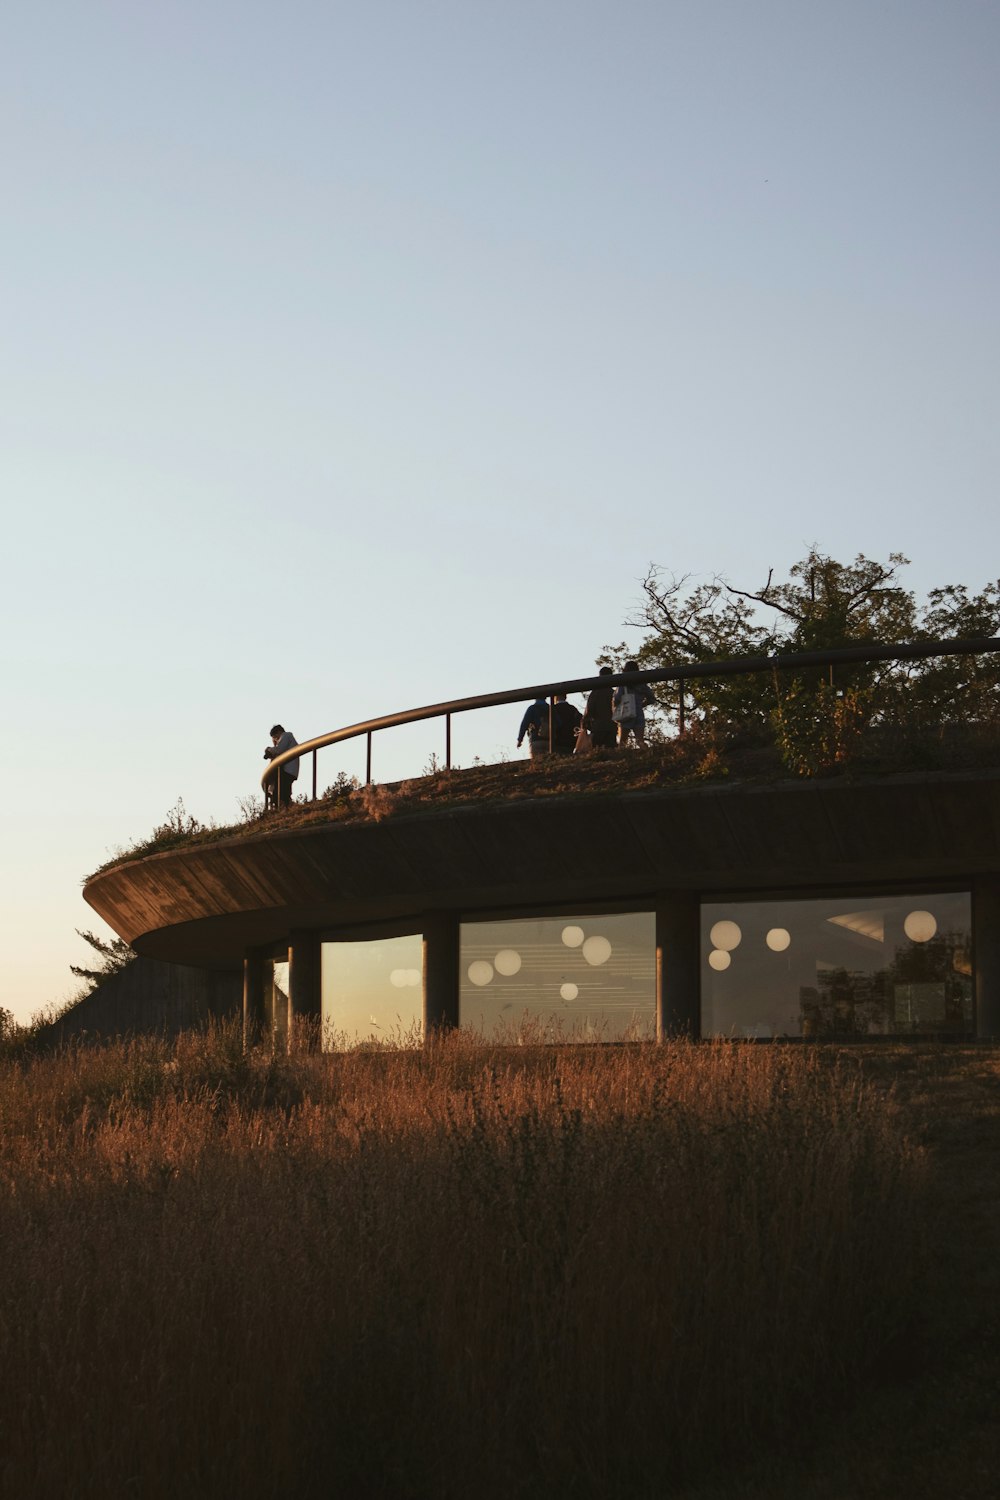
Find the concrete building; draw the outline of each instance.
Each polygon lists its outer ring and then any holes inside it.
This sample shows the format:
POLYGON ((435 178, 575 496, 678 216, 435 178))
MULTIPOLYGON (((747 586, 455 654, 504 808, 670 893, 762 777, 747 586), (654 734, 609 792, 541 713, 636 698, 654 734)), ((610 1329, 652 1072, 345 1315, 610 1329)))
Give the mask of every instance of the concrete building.
POLYGON ((741 785, 666 786, 611 795, 585 793, 395 814, 378 822, 343 821, 248 834, 135 859, 95 875, 84 888, 87 900, 140 954, 172 964, 242 969, 246 1021, 284 1034, 300 1017, 321 1022, 328 1043, 407 1036, 434 1026, 467 1025, 491 1034, 614 1040, 645 1035, 835 1037, 1000 1035, 1000 770, 741 785))

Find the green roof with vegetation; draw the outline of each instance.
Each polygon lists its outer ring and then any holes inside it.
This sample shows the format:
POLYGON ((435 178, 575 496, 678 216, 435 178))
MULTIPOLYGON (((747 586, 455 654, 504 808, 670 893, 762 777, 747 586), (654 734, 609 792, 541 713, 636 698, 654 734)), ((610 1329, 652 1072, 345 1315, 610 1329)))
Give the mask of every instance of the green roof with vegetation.
MULTIPOLYGON (((1000 654, 867 662, 686 680, 683 734, 673 686, 660 685, 645 749, 442 769, 432 762, 423 775, 393 783, 362 786, 342 773, 314 802, 303 798, 279 812, 265 813, 260 797, 242 799, 240 820, 232 824, 202 823, 179 802, 150 836, 118 850, 101 869, 167 850, 237 837, 257 837, 317 822, 357 821, 521 798, 623 793, 724 781, 749 783, 791 777, 859 777, 911 771, 938 772, 1000 766, 1000 654)), ((883 563, 860 555, 847 565, 812 550, 780 584, 772 576, 759 589, 741 589, 720 578, 695 586, 652 565, 645 577, 640 612, 627 624, 644 632, 639 645, 606 647, 597 660, 620 671, 629 660, 650 671, 716 661, 872 646, 1000 636, 1000 580, 974 595, 962 584, 932 589, 922 604, 899 580, 907 559, 895 552, 883 563)))

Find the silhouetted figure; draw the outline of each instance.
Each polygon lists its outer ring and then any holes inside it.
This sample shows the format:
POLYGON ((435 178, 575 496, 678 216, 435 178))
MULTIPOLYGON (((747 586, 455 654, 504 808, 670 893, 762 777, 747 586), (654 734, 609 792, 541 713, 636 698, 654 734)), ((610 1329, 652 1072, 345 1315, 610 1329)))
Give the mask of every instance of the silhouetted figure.
MULTIPOLYGON (((592 690, 588 698, 583 718, 583 724, 590 734, 592 749, 614 748, 617 742, 617 727, 613 719, 613 690, 609 687, 599 687, 592 690)), ((605 666, 600 669, 600 676, 612 675, 613 669, 609 666, 605 666)))
MULTIPOLYGON (((625 747, 631 737, 638 748, 644 746, 645 720, 644 708, 655 702, 654 695, 646 683, 630 686, 620 686, 615 689, 613 703, 613 718, 618 728, 618 744, 625 747)), ((624 665, 623 672, 634 672, 639 670, 636 661, 628 660, 624 665)))
POLYGON ((540 758, 549 752, 549 706, 547 698, 539 696, 525 711, 518 734, 517 747, 520 748, 526 735, 529 742, 529 754, 532 759, 540 758))
MULTIPOLYGON (((293 797, 294 783, 299 773, 299 757, 295 757, 278 767, 276 772, 268 779, 265 789, 266 804, 273 807, 290 806, 293 797)), ((279 723, 271 727, 272 745, 264 749, 264 758, 271 760, 296 746, 297 742, 291 732, 286 730, 279 723)))
POLYGON ((582 716, 579 710, 567 701, 565 694, 557 694, 553 696, 552 727, 555 753, 561 755, 572 755, 575 749, 577 736, 582 720, 582 716))

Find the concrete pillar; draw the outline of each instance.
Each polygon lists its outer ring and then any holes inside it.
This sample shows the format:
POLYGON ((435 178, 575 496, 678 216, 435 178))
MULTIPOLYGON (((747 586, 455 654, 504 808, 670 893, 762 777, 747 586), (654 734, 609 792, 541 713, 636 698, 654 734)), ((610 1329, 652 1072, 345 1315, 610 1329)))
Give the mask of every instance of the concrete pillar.
POLYGON ((243 1040, 245 1048, 259 1040, 265 1031, 267 1023, 265 995, 265 968, 266 950, 251 947, 244 959, 243 988, 243 1040))
POLYGON ((423 921, 423 975, 424 1031, 426 1039, 434 1029, 456 1028, 459 1023, 459 923, 454 913, 437 912, 425 914, 423 921))
POLYGON ((980 1038, 1000 1038, 1000 876, 982 876, 974 879, 972 893, 972 928, 975 995, 976 1035, 980 1038))
POLYGON ((657 1038, 662 1041, 671 1037, 686 1036, 696 1039, 701 1035, 700 931, 700 900, 696 893, 678 892, 658 897, 655 910, 656 934, 656 992, 657 1038))
POLYGON ((289 990, 292 1015, 318 1021, 321 1013, 321 950, 319 938, 315 932, 300 929, 291 931, 289 945, 289 990))
POLYGON ((291 932, 289 942, 289 956, 290 1046, 293 1036, 297 1046, 304 1036, 318 1044, 321 1018, 321 955, 318 935, 312 931, 296 929, 291 932), (308 1037, 311 1031, 315 1037, 308 1037))

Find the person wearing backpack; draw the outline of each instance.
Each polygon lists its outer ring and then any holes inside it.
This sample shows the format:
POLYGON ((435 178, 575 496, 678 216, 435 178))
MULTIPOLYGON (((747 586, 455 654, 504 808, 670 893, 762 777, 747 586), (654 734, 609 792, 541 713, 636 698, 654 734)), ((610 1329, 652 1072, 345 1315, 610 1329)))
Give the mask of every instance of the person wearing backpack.
POLYGON ((526 735, 529 741, 529 752, 531 759, 541 758, 549 751, 549 704, 545 696, 539 696, 525 711, 518 734, 517 747, 520 748, 526 735))
POLYGON ((568 702, 565 694, 554 694, 553 699, 553 752, 562 755, 572 755, 575 751, 577 735, 582 721, 582 715, 576 707, 568 702))
MULTIPOLYGON (((654 696, 647 684, 641 683, 636 685, 620 686, 614 692, 612 716, 618 727, 618 743, 620 747, 627 746, 631 735, 636 747, 644 746, 645 718, 644 708, 656 702, 654 696)), ((628 660, 624 665, 623 672, 635 672, 639 670, 636 661, 628 660)))

